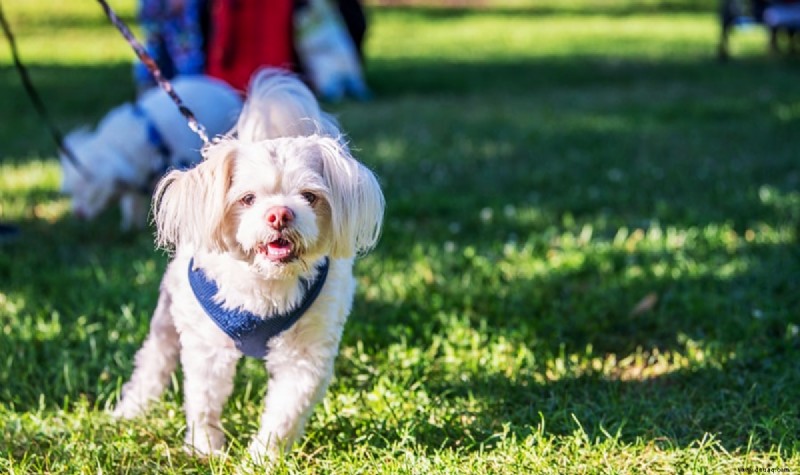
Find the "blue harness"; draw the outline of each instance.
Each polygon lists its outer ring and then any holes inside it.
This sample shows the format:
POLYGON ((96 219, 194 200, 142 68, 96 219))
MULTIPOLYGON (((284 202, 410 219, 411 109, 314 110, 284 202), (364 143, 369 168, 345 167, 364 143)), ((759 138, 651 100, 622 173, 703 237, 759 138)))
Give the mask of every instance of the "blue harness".
POLYGON ((165 140, 163 136, 153 121, 139 104, 133 103, 132 107, 134 115, 142 120, 146 128, 148 142, 158 151, 161 161, 151 172, 144 184, 141 185, 140 192, 147 195, 151 195, 154 190, 155 183, 171 169, 187 170, 193 166, 190 160, 182 158, 173 163, 176 157, 173 156, 173 151, 165 140))
POLYGON ((210 279, 201 268, 194 268, 193 259, 190 260, 188 272, 189 282, 196 297, 208 316, 216 323, 218 327, 234 341, 238 350, 248 356, 263 359, 267 353, 267 344, 269 340, 291 327, 309 308, 317 298, 326 280, 329 267, 329 260, 326 256, 316 278, 311 282, 301 277, 301 284, 305 289, 303 300, 293 309, 285 313, 267 317, 260 316, 239 308, 230 310, 225 309, 212 298, 218 293, 218 287, 215 281, 210 279))

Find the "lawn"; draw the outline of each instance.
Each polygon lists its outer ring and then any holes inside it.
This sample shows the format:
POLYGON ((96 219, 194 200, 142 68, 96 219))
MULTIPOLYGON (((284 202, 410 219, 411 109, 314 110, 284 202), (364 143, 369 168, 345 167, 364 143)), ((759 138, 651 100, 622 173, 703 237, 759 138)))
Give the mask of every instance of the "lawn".
MULTIPOLYGON (((480 8, 370 6, 367 73, 375 100, 330 106, 349 133, 355 153, 379 175, 387 198, 387 215, 380 245, 357 263, 359 289, 336 366, 336 380, 309 422, 306 438, 278 468, 278 473, 450 474, 665 474, 800 473, 800 135, 800 57, 768 56, 763 30, 739 32, 732 39, 733 62, 719 64, 714 57, 718 29, 712 1, 598 0, 486 0, 480 8)), ((267 378, 256 360, 243 361, 224 418, 231 458, 195 459, 183 453, 180 377, 145 419, 122 423, 112 421, 105 412, 115 401, 145 334, 168 255, 154 248, 152 233, 122 234, 116 209, 89 224, 74 220, 59 189, 60 173, 53 144, 20 85, 5 43, 0 42, 0 219, 20 226, 20 238, 0 245, 0 469, 3 473, 232 474, 256 425, 267 378)), ((65 130, 98 120, 109 108, 132 97, 131 52, 93 1, 16 0, 2 2, 33 78, 57 123, 65 130)), ((111 2, 131 22, 133 0, 111 2)))

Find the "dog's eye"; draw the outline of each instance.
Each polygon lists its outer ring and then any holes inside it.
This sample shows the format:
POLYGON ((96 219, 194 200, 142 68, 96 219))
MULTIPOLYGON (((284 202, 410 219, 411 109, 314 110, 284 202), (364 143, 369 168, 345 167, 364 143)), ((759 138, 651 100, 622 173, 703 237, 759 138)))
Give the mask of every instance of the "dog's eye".
POLYGON ((310 204, 314 204, 318 198, 314 193, 310 192, 304 192, 300 195, 310 204))
POLYGON ((241 204, 248 207, 253 205, 255 201, 255 195, 252 193, 248 193, 241 198, 240 201, 241 204))

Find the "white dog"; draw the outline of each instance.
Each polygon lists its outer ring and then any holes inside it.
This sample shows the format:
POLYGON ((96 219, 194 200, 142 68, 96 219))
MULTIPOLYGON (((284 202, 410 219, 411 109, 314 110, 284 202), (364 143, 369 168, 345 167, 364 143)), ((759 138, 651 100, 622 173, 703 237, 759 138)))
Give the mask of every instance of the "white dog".
MULTIPOLYGON (((123 229, 143 228, 146 224, 154 183, 172 168, 187 168, 201 161, 200 149, 203 145, 200 138, 189 128, 186 120, 166 93, 159 88, 148 91, 135 103, 127 103, 115 108, 106 115, 93 132, 86 128, 71 132, 64 141, 78 162, 77 166, 67 157, 62 154, 62 191, 71 196, 73 213, 80 218, 93 219, 115 199, 120 198, 123 229)), ((174 89, 211 136, 229 132, 234 125, 242 107, 242 102, 237 92, 221 81, 204 76, 187 76, 176 79, 173 83, 174 89)))
POLYGON ((249 96, 236 128, 239 137, 222 140, 203 151, 207 159, 190 171, 172 171, 160 183, 153 198, 159 245, 174 245, 177 251, 163 278, 159 300, 151 322, 150 333, 135 358, 135 369, 113 414, 132 419, 162 393, 180 356, 184 377, 187 447, 201 454, 217 453, 224 445, 224 436, 220 421, 221 410, 232 389, 236 363, 244 353, 264 360, 270 378, 260 428, 249 447, 255 460, 272 460, 301 436, 314 405, 324 396, 331 377, 343 327, 351 308, 355 287, 352 271, 354 257, 376 244, 383 218, 384 198, 374 174, 352 157, 334 122, 321 112, 310 90, 293 76, 262 69, 251 83, 249 96))

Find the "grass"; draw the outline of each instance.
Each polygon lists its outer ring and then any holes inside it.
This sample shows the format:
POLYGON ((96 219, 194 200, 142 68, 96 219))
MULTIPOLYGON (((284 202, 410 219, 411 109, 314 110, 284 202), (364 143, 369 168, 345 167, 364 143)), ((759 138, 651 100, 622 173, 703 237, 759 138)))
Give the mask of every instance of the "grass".
MULTIPOLYGON (((357 264, 360 285, 330 391, 310 421, 305 440, 278 468, 283 473, 567 473, 652 474, 800 472, 800 246, 800 170, 797 140, 800 111, 797 58, 769 57, 762 32, 739 32, 732 38, 733 62, 719 65, 713 58, 717 31, 712 2, 605 0, 528 3, 512 0, 481 8, 371 7, 367 73, 377 97, 371 103, 334 106, 360 158, 379 173, 389 204, 380 247, 357 264)), ((58 191, 59 171, 47 133, 24 95, 5 48, 0 52, 0 220, 20 225, 23 237, 0 248, 0 470, 9 473, 233 473, 256 423, 266 378, 256 361, 244 361, 224 417, 232 459, 197 460, 183 454, 180 379, 146 419, 119 425, 104 415, 131 369, 133 355, 144 337, 167 256, 153 249, 152 234, 122 235, 116 209, 90 225, 74 221, 58 191)), ((92 2, 40 0, 4 5, 34 79, 63 129, 94 121, 133 94, 128 72, 132 54, 92 2)), ((115 4, 131 20, 132 1, 115 4)))

